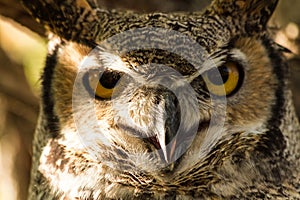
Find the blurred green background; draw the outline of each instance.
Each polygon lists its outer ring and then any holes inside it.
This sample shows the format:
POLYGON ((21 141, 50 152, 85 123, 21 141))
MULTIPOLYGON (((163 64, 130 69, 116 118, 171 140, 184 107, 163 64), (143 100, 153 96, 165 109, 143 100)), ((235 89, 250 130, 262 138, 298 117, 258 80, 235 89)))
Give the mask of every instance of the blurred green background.
MULTIPOLYGON (((39 79, 46 56, 46 39, 13 21, 0 15, 0 200, 5 200, 26 199, 30 168, 31 143, 38 114, 39 91, 40 83, 39 79)), ((292 82, 291 86, 294 92, 294 101, 300 114, 300 70, 299 49, 300 33, 299 35, 300 15, 300 1, 296 0, 282 1, 274 17, 276 24, 280 29, 276 35, 276 41, 286 47, 292 50, 293 54, 287 55, 292 72, 291 78, 292 82)), ((199 10, 209 4, 210 0, 154 0, 150 1, 144 0, 125 0, 121 1, 113 0, 99 0, 99 4, 108 8, 112 8, 133 9, 141 12, 156 11, 185 11, 199 10)), ((9 7, 10 2, 4 0, 0 0, 0 12, 6 16, 13 15, 9 11, 17 12, 14 6, 9 7), (1 10, 1 6, 8 8, 1 10)), ((16 21, 24 21, 23 15, 16 15, 16 21)))

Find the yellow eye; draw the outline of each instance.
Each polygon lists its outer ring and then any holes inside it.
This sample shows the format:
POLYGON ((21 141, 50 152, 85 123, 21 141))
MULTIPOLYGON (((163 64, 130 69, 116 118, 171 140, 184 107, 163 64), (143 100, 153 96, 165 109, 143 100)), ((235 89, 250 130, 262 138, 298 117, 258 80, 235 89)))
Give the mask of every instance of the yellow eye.
POLYGON ((111 98, 111 97, 113 93, 113 89, 105 88, 99 81, 95 92, 96 96, 101 97, 99 98, 107 99, 111 98))
POLYGON ((203 78, 209 91, 213 94, 217 96, 227 96, 233 94, 238 88, 241 82, 243 76, 239 68, 237 63, 233 62, 227 62, 222 66, 218 68, 218 70, 215 69, 211 70, 204 74, 203 78))
POLYGON ((90 73, 89 82, 90 86, 94 91, 96 96, 103 99, 109 99, 111 98, 115 88, 117 84, 121 77, 120 73, 112 71, 105 71, 101 73, 99 74, 101 75, 93 73, 91 75, 90 73))

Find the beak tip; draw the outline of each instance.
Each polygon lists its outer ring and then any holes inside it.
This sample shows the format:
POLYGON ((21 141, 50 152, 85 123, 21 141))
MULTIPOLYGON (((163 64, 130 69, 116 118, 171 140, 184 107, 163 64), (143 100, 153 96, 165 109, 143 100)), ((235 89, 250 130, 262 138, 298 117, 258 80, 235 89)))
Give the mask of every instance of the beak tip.
POLYGON ((175 153, 176 149, 176 140, 174 137, 173 141, 172 141, 168 144, 162 144, 161 142, 160 146, 161 144, 161 149, 163 153, 164 158, 166 162, 166 163, 170 164, 174 162, 175 161, 174 158, 175 153))

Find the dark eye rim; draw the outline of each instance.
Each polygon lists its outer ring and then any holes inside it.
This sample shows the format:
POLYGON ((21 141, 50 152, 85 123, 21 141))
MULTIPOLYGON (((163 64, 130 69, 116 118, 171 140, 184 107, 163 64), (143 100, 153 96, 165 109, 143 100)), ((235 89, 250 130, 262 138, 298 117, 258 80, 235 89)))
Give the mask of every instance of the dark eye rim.
POLYGON ((95 97, 95 93, 93 89, 92 89, 90 85, 89 80, 90 73, 88 72, 87 72, 83 75, 82 80, 82 82, 87 92, 89 93, 90 97, 94 98, 95 97))

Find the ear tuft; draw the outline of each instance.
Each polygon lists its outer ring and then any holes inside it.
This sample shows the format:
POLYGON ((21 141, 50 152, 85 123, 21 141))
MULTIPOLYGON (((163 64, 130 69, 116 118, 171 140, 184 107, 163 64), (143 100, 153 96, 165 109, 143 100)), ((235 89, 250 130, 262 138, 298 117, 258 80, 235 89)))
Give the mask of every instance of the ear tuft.
POLYGON ((87 9, 91 9, 96 7, 97 6, 96 2, 92 1, 84 0, 76 0, 76 5, 79 7, 87 9))
POLYGON ((265 30, 268 22, 272 15, 278 3, 278 0, 214 0, 209 8, 209 12, 222 16, 232 21, 233 25, 238 25, 245 26, 241 28, 243 28, 247 33, 251 33, 258 32, 265 30))
POLYGON ((51 32, 67 40, 73 40, 77 41, 85 39, 93 38, 93 30, 92 23, 86 23, 92 21, 98 21, 98 17, 94 8, 97 6, 96 1, 92 0, 64 0, 66 1, 58 0, 21 0, 24 6, 27 10, 36 20, 38 22, 45 27, 51 32))

